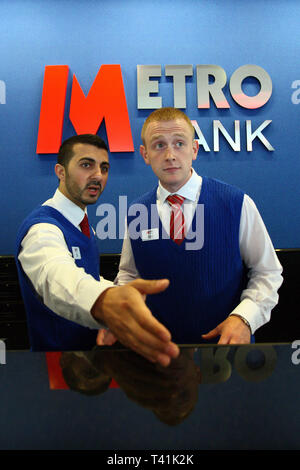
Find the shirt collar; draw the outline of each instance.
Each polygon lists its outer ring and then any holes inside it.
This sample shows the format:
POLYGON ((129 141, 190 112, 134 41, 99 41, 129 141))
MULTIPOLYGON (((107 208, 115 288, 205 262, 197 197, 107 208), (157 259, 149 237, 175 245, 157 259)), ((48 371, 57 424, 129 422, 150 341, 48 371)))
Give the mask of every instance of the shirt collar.
POLYGON ((78 226, 82 220, 86 212, 73 202, 69 199, 57 188, 57 189, 52 198, 45 202, 45 204, 50 206, 56 209, 67 219, 76 226, 78 226))
MULTIPOLYGON (((192 167, 192 174, 191 176, 184 186, 183 186, 175 193, 177 194, 191 201, 195 202, 198 200, 201 188, 202 182, 202 177, 197 174, 192 167)), ((163 203, 169 195, 174 193, 171 193, 162 186, 159 181, 157 193, 157 198, 161 204, 163 203)))

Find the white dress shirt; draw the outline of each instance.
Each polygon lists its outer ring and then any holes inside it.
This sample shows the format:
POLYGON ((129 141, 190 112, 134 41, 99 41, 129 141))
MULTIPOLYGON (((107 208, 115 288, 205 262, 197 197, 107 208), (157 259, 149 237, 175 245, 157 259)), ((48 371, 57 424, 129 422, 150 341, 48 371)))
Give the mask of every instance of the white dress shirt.
MULTIPOLYGON (((55 225, 47 223, 39 223, 31 227, 22 241, 21 250, 18 258, 24 271, 27 275, 46 306, 59 315, 87 327, 94 329, 99 329, 103 326, 94 319, 90 312, 93 305, 101 293, 109 287, 113 287, 113 283, 100 277, 98 282, 93 276, 86 273, 83 268, 77 267, 65 241, 62 231, 55 225)), ((79 225, 83 218, 85 213, 82 209, 67 198, 57 189, 53 197, 42 204, 55 208, 75 226, 80 230, 79 225)))
MULTIPOLYGON (((270 320, 271 311, 278 301, 278 290, 282 283, 282 268, 262 219, 253 201, 249 196, 245 195, 242 207, 240 224, 239 239, 241 257, 249 270, 249 280, 246 289, 242 292, 241 301, 231 313, 241 315, 249 322, 252 333, 270 320)), ((176 193, 186 198, 184 204, 184 214, 187 230, 191 222, 199 199, 202 183, 202 179, 193 169, 191 177, 185 185, 176 193)), ((124 238, 118 275, 115 280, 115 284, 123 285, 140 276, 136 268, 130 240, 126 231, 124 238)), ((157 191, 157 208, 164 230, 169 234, 170 216, 170 207, 166 199, 170 193, 159 183, 157 191)))

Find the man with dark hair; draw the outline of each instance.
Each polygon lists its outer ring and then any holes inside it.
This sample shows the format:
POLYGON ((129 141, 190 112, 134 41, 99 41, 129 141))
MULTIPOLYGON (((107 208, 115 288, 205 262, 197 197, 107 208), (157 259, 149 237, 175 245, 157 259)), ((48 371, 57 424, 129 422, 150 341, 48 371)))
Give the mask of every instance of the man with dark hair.
POLYGON ((117 287, 99 276, 99 256, 94 233, 87 220, 86 206, 95 203, 104 189, 108 178, 109 160, 106 144, 97 136, 88 134, 71 137, 61 145, 55 170, 60 184, 53 197, 37 208, 27 217, 21 226, 17 237, 16 258, 20 284, 27 313, 29 335, 32 350, 46 351, 79 350, 90 349, 95 345, 98 330, 104 327, 109 328, 123 345, 131 348, 148 359, 166 366, 179 350, 171 341, 170 333, 151 314, 144 301, 145 294, 153 294, 167 288, 168 280, 160 280, 151 282, 140 279, 127 286, 117 287))
POLYGON ((67 167, 68 164, 73 155, 73 148, 75 144, 87 144, 92 145, 100 149, 104 149, 108 153, 108 149, 106 143, 99 136, 92 134, 82 134, 76 135, 71 137, 67 139, 61 144, 57 157, 57 163, 67 167))

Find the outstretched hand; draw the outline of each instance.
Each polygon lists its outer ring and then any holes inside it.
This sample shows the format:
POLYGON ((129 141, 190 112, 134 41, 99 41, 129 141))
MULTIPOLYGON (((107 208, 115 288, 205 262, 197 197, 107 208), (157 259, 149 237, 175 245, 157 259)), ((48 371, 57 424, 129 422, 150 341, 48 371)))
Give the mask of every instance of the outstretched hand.
POLYGON ((107 289, 96 301, 91 311, 92 315, 98 320, 104 323, 109 330, 105 335, 112 344, 116 338, 123 345, 133 350, 147 359, 153 362, 157 362, 164 366, 169 365, 171 359, 177 357, 179 353, 179 347, 171 341, 171 334, 162 324, 157 321, 145 303, 145 299, 146 295, 154 295, 166 289, 169 285, 169 281, 165 279, 161 280, 149 280, 137 279, 127 284, 107 289))

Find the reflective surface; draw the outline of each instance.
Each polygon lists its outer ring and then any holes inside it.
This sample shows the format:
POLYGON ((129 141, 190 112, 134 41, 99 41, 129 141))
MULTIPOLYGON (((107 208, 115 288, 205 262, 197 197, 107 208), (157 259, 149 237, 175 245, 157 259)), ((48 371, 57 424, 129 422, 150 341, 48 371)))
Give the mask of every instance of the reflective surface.
POLYGON ((154 449, 208 450, 235 449, 300 449, 300 396, 300 342, 293 344, 259 344, 247 346, 219 346, 181 347, 181 354, 167 369, 148 362, 134 353, 123 348, 97 348, 91 352, 73 353, 34 353, 26 351, 7 351, 5 363, 0 364, 1 433, 0 438, 0 449, 9 449, 145 450, 154 449))

